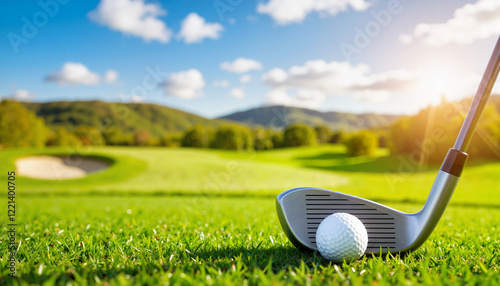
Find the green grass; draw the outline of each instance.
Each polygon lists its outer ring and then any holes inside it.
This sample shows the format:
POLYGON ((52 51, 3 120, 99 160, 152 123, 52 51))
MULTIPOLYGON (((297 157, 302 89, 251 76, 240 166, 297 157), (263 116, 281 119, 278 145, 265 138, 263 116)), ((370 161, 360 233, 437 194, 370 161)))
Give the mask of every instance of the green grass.
MULTIPOLYGON (((388 155, 387 150, 381 150, 374 156, 369 157, 349 158, 345 156, 343 147, 339 145, 329 145, 313 147, 280 149, 262 152, 236 152, 215 150, 123 147, 95 147, 86 150, 81 154, 106 156, 119 162, 106 171, 93 174, 85 178, 74 180, 49 181, 20 178, 18 182, 25 195, 69 195, 73 194, 116 195, 151 195, 174 194, 178 195, 259 196, 274 196, 287 189, 302 186, 320 187, 364 197, 386 203, 408 202, 423 203, 427 196, 439 166, 431 166, 419 169, 404 156, 388 155)), ((500 185, 497 178, 500 173, 500 162, 487 162, 480 164, 468 164, 452 200, 452 204, 467 205, 492 205, 500 207, 500 185)), ((44 150, 6 150, 0 152, 0 161, 7 163, 0 166, 0 180, 5 180, 6 172, 14 169, 14 159, 20 155, 47 153, 63 153, 68 151, 56 148, 44 150)))
MULTIPOLYGON (((267 285, 292 284, 296 285, 337 284, 409 285, 418 284, 450 285, 477 284, 493 285, 500 284, 500 205, 499 162, 478 162, 468 165, 449 207, 429 240, 415 252, 404 256, 366 257, 350 264, 334 265, 322 259, 317 253, 301 253, 289 243, 279 225, 274 206, 275 195, 289 188, 301 186, 323 187, 376 200, 402 211, 413 212, 421 208, 439 166, 419 167, 405 163, 408 158, 389 155, 386 149, 371 157, 347 158, 342 146, 318 146, 307 148, 295 148, 247 153, 212 150, 186 149, 103 147, 88 149, 81 155, 108 158, 112 163, 111 168, 81 179, 50 181, 17 177, 17 199, 18 279, 7 278, 7 214, 0 216, 0 285, 20 284, 53 285, 97 285, 160 284, 267 285)), ((5 183, 7 170, 14 170, 14 160, 21 156, 41 154, 68 154, 67 150, 56 148, 41 150, 4 150, 0 152, 0 181, 5 183)), ((0 204, 6 206, 6 198, 0 196, 0 204)))
POLYGON ((45 149, 18 149, 3 151, 0 152, 0 160, 3 164, 0 167, 0 181, 4 183, 7 179, 7 172, 15 170, 15 159, 26 156, 46 154, 63 156, 76 163, 80 156, 87 157, 94 157, 107 160, 112 164, 104 171, 98 172, 83 178, 68 180, 45 180, 17 177, 17 183, 21 188, 24 195, 36 195, 57 194, 86 193, 104 186, 109 186, 135 176, 145 171, 147 167, 147 163, 139 158, 123 154, 109 154, 105 149, 97 150, 77 150, 68 150, 61 148, 49 148, 45 149))
MULTIPOLYGON (((157 194, 166 193, 183 194, 188 193, 222 195, 226 194, 251 195, 273 195, 279 192, 284 188, 290 188, 304 184, 309 185, 336 186, 348 182, 345 178, 329 172, 265 162, 256 161, 256 152, 247 153, 225 152, 209 150, 189 149, 106 147, 95 147, 86 151, 86 155, 97 154, 104 154, 116 160, 134 160, 129 165, 116 164, 121 168, 94 174, 78 180, 68 180, 52 182, 19 178, 19 184, 30 194, 63 193, 67 194, 74 191, 80 193, 98 193, 102 194, 111 193, 157 194), (102 182, 101 186, 93 183, 102 182), (78 185, 77 189, 71 188, 78 185)), ((38 153, 45 152, 42 150, 11 150, 0 152, 0 159, 8 164, 0 167, 2 176, 9 170, 14 170, 14 159, 21 154, 38 153)), ((51 153, 61 153, 60 149, 49 149, 51 153)))
MULTIPOLYGON (((500 235, 498 231, 500 223, 500 210, 468 207, 450 207, 429 240, 417 251, 406 256, 366 257, 358 261, 337 266, 324 260, 317 254, 300 252, 289 243, 281 230, 275 212, 273 200, 264 198, 215 198, 182 197, 117 198, 76 197, 68 198, 19 198, 18 237, 21 241, 18 254, 18 281, 22 284, 65 284, 69 282, 84 285, 109 283, 113 285, 145 284, 158 285, 166 283, 187 285, 200 284, 226 285, 315 284, 373 284, 384 285, 425 283, 435 285, 500 284, 500 235)), ((5 256, 0 259, 0 268, 4 277, 8 274, 5 256)), ((405 204, 395 206, 411 212, 417 206, 405 204)), ((1 277, 0 284, 10 284, 13 280, 1 277)), ((5 253, 5 243, 1 243, 1 253, 5 253)), ((6 240, 4 227, 0 240, 6 240)))

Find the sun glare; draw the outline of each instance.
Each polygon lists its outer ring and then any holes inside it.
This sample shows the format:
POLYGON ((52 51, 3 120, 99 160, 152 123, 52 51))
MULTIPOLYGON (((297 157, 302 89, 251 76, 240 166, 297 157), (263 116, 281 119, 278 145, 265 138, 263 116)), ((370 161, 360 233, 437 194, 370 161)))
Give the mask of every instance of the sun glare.
POLYGON ((453 76, 449 72, 437 71, 434 71, 424 74, 421 78, 420 88, 421 87, 420 93, 422 93, 423 98, 427 99, 430 104, 435 105, 440 103, 443 96, 448 99, 455 97, 456 89, 456 84, 454 84, 453 76))

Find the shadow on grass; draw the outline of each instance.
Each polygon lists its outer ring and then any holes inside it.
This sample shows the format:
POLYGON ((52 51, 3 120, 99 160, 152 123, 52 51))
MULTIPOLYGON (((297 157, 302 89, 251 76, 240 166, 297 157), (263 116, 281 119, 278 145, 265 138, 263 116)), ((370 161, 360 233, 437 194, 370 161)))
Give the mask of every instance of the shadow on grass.
MULTIPOLYGON (((303 264, 307 267, 317 267, 322 266, 327 267, 336 264, 323 258, 319 252, 315 251, 302 251, 292 246, 277 245, 266 249, 260 249, 258 246, 249 248, 243 247, 229 247, 215 250, 209 249, 205 249, 196 251, 191 254, 191 259, 197 257, 204 261, 211 261, 210 266, 219 268, 223 271, 227 270, 231 270, 234 264, 240 261, 247 266, 250 271, 254 269, 269 269, 275 272, 290 269, 300 268, 303 264)), ((365 257, 369 259, 374 257, 384 259, 396 257, 404 257, 410 253, 403 253, 401 254, 369 254, 365 257)))
POLYGON ((326 153, 318 154, 317 154, 313 156, 300 156, 294 157, 294 159, 301 160, 334 160, 350 158, 345 153, 333 152, 324 152, 326 153))
POLYGON ((257 268, 265 268, 271 263, 274 271, 277 271, 285 269, 289 267, 298 267, 303 262, 307 264, 314 263, 329 264, 317 252, 303 252, 292 246, 285 246, 281 245, 263 249, 260 247, 260 243, 255 246, 248 248, 242 246, 238 247, 226 247, 219 249, 201 249, 192 253, 192 256, 196 256, 206 261, 213 261, 216 265, 214 266, 230 269, 235 261, 241 260, 245 265, 257 268))
MULTIPOLYGON (((442 162, 424 164, 420 166, 409 154, 394 154, 378 157, 368 157, 364 156, 358 157, 350 157, 343 153, 333 152, 325 152, 325 153, 309 156, 295 157, 294 159, 300 162, 303 167, 328 171, 355 172, 378 173, 417 173, 433 171, 437 172, 442 162)), ((497 163, 498 161, 479 159, 471 160, 467 163, 467 167, 474 167, 492 163, 497 163)))
POLYGON ((326 171, 359 172, 378 173, 411 173, 422 172, 437 169, 438 165, 434 165, 419 167, 416 163, 412 161, 405 155, 392 155, 380 157, 350 157, 344 154, 334 153, 325 153, 314 156, 306 157, 296 157, 295 159, 302 162, 303 167, 318 169, 326 171))

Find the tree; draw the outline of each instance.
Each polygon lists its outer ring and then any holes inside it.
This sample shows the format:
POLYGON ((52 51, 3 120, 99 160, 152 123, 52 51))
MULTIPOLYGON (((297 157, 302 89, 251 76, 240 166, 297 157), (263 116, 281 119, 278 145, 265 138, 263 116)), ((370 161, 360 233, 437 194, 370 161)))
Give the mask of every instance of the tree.
POLYGON ((253 149, 253 139, 251 131, 246 127, 240 125, 234 124, 227 124, 219 127, 216 132, 215 139, 213 145, 214 148, 234 150, 249 150, 253 149))
POLYGON ((43 120, 35 115, 34 113, 27 110, 24 106, 17 102, 13 101, 3 100, 0 104, 0 147, 44 147, 48 134, 48 130, 43 120))
POLYGON ((257 150, 264 150, 271 149, 273 148, 272 135, 272 131, 270 130, 265 129, 261 127, 258 127, 253 130, 254 144, 254 149, 257 150))
POLYGON ((103 133, 103 137, 106 145, 117 146, 130 146, 134 145, 134 139, 133 134, 128 134, 122 133, 121 129, 115 128, 114 128, 111 130, 103 133))
POLYGON ((288 147, 302 146, 315 145, 316 143, 316 135, 313 129, 307 125, 300 123, 297 123, 290 125, 285 129, 284 133, 284 137, 283 146, 288 147))
POLYGON ((333 133, 331 137, 329 142, 334 144, 338 144, 342 143, 345 138, 346 134, 345 131, 341 130, 340 130, 333 132, 333 133))
POLYGON ((319 125, 317 126, 316 126, 314 130, 315 130, 317 136, 317 140, 319 144, 323 144, 328 143, 332 135, 332 132, 328 126, 324 125, 319 125))
POLYGON ((76 147, 80 145, 81 145, 81 143, 78 137, 73 134, 69 132, 63 127, 59 127, 49 135, 49 137, 47 141, 47 145, 50 146, 63 146, 76 147))
POLYGON ((273 148, 280 148, 284 147, 284 136, 283 132, 279 132, 273 131, 271 137, 272 145, 273 143, 273 148))
POLYGON ((134 139, 134 145, 137 146, 144 146, 148 144, 151 140, 151 136, 149 132, 149 131, 142 129, 143 130, 138 130, 134 131, 133 137, 134 139))
POLYGON ((170 147, 178 147, 180 146, 180 142, 182 139, 182 135, 180 136, 177 134, 170 133, 166 133, 162 135, 160 139, 160 144, 161 146, 170 147))
POLYGON ((388 144, 389 130, 385 128, 380 128, 376 129, 372 129, 371 131, 377 136, 378 140, 378 146, 381 148, 387 148, 388 146, 388 144))
POLYGON ((82 145, 87 146, 101 146, 105 143, 104 139, 100 130, 96 128, 88 126, 78 126, 75 131, 76 136, 77 136, 82 144, 82 145))
POLYGON ((199 124, 193 127, 185 132, 182 139, 181 144, 184 147, 209 148, 213 138, 213 129, 204 126, 199 124))
POLYGON ((377 136, 373 133, 369 131, 362 131, 349 135, 344 144, 346 145, 347 149, 347 154, 350 156, 365 156, 374 154, 378 147, 378 140, 377 136))
MULTIPOLYGON (((405 116, 394 122, 390 129, 390 134, 388 140, 388 145, 393 153, 402 154, 408 154, 412 164, 422 165, 426 163, 437 163, 442 161, 449 149, 454 143, 459 132, 464 119, 464 116, 470 105, 472 99, 470 98, 457 102, 449 102, 443 101, 439 106, 430 106, 422 110, 418 114, 411 116, 405 116)), ((500 143, 500 115, 498 111, 500 107, 500 100, 496 101, 493 99, 488 106, 486 106, 479 121, 474 135, 467 151, 470 159, 499 159, 500 155, 500 151, 499 147, 500 143)))

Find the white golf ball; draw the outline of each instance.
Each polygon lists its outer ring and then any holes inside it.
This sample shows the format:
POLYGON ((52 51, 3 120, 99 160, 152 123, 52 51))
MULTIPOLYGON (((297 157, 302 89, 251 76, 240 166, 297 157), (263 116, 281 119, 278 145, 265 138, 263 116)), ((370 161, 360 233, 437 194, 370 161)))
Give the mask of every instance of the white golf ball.
POLYGON ((367 248, 368 238, 367 231, 362 222, 355 216, 345 213, 335 213, 325 218, 320 224, 316 233, 316 241, 318 249, 322 256, 326 259, 340 264, 344 259, 348 262, 358 259, 363 255, 367 248))

